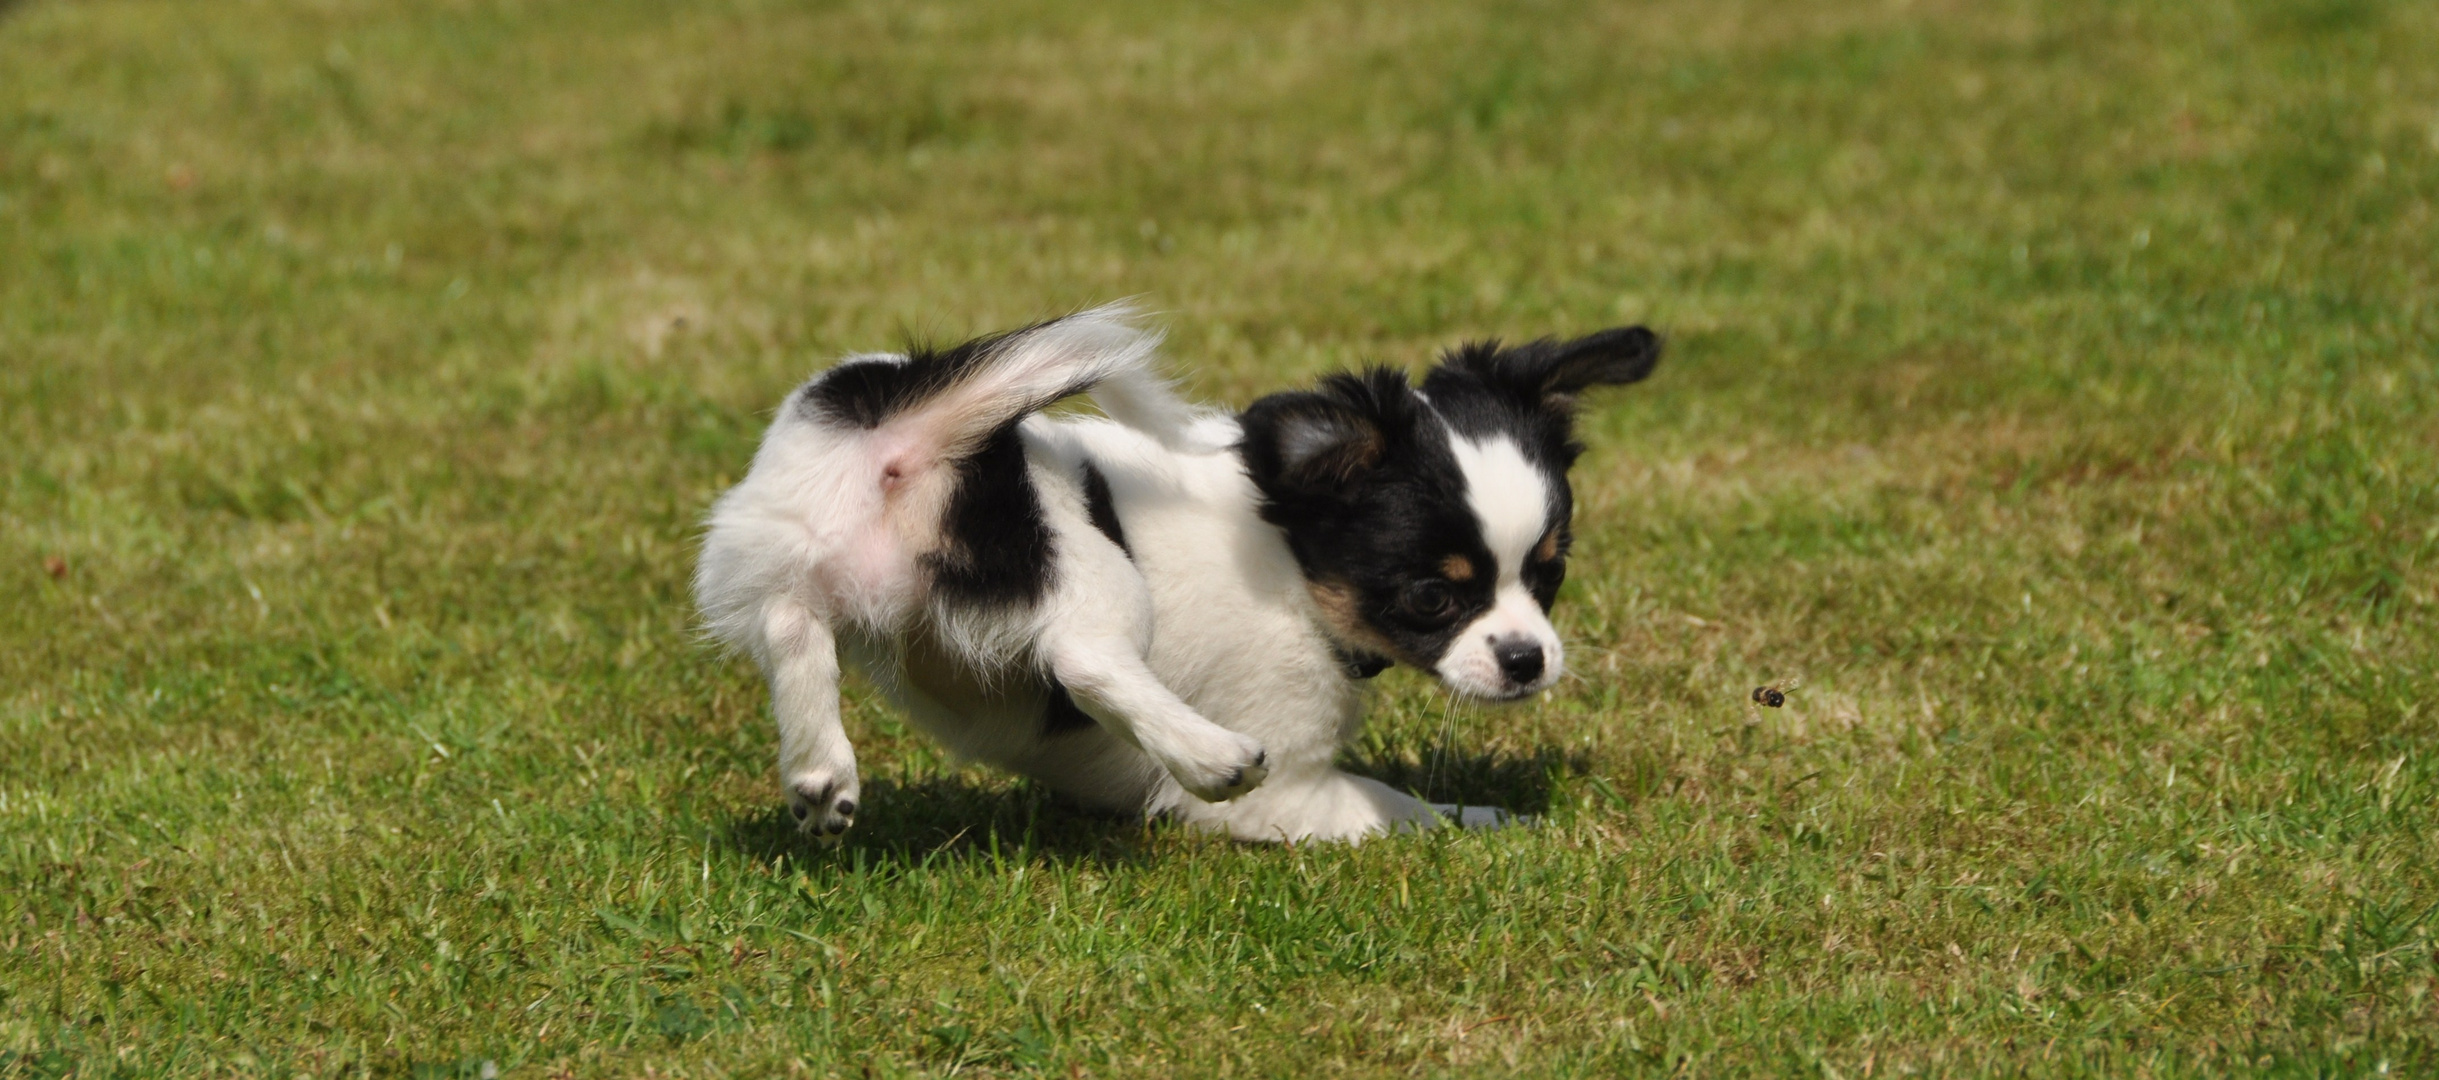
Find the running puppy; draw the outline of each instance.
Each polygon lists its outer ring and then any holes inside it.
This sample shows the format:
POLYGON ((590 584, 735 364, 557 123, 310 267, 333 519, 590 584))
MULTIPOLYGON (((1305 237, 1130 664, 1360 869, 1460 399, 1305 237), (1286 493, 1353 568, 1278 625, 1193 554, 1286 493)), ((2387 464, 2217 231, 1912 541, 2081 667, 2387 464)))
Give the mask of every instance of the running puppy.
POLYGON ((1450 352, 1417 388, 1391 369, 1328 377, 1316 390, 1270 395, 1237 417, 1187 407, 1151 371, 1156 341, 1115 305, 941 350, 851 357, 790 394, 745 477, 714 506, 694 587, 712 636, 755 657, 769 681, 780 734, 780 774, 794 813, 810 832, 842 834, 860 808, 855 756, 839 720, 840 661, 856 664, 951 751, 1029 776, 1092 806, 1169 816, 1252 840, 1346 839, 1440 822, 1432 807, 1378 782, 1337 771, 1333 755, 1361 729, 1361 680, 1404 662, 1475 698, 1513 699, 1547 688, 1561 674, 1563 649, 1545 615, 1564 575, 1571 512, 1572 410, 1581 390, 1642 380, 1658 361, 1659 339, 1640 326, 1513 347, 1478 342, 1450 352), (1109 419, 1038 415, 1051 402, 1089 391, 1109 419))

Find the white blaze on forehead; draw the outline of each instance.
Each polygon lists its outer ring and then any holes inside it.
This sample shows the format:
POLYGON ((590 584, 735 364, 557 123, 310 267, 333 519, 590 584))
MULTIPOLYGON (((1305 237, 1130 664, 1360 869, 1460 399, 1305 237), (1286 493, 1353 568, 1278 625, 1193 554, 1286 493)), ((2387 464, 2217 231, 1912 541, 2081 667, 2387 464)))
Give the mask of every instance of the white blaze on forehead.
POLYGON ((1451 435, 1451 446, 1468 487, 1467 498, 1480 524, 1485 544, 1498 563, 1498 579, 1503 583, 1518 581, 1525 558, 1546 530, 1550 494, 1545 476, 1525 458, 1513 440, 1501 436, 1479 442, 1451 435))

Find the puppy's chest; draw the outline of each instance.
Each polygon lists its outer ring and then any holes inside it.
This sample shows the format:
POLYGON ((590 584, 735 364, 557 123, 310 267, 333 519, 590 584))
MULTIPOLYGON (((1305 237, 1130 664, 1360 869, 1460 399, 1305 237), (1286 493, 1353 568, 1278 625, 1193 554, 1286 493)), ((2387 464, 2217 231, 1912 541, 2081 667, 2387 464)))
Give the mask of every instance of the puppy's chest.
POLYGON ((1316 624, 1303 577, 1274 528, 1253 515, 1248 502, 1212 501, 1197 505, 1170 505, 1150 514, 1139 510, 1125 515, 1132 556, 1146 583, 1154 608, 1154 635, 1148 660, 1167 685, 1214 719, 1255 711, 1302 713, 1304 720, 1333 723, 1355 708, 1359 692, 1316 624))

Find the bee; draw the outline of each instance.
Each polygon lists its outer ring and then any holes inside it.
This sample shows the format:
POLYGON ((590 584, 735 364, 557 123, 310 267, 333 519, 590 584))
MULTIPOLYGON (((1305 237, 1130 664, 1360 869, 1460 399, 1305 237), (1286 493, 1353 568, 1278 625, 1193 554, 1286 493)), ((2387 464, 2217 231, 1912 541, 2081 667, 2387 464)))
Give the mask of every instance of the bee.
POLYGON ((1786 702, 1786 693, 1783 689, 1773 686, 1760 686, 1752 690, 1751 699, 1754 703, 1770 708, 1781 708, 1786 702))

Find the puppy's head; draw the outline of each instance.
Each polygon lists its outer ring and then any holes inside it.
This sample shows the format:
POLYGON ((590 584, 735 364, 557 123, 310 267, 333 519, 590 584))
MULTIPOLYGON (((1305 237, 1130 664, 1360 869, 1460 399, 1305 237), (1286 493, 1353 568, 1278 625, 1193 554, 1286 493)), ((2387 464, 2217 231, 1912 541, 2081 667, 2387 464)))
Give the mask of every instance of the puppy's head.
POLYGON ((1590 387, 1638 382, 1658 361, 1661 342, 1646 328, 1632 326, 1563 342, 1547 339, 1513 347, 1477 342, 1453 351, 1414 388, 1401 372, 1382 369, 1325 379, 1315 391, 1277 394, 1257 401, 1243 416, 1243 457, 1263 500, 1263 517, 1283 530, 1330 629, 1344 646, 1430 670, 1457 692, 1492 699, 1516 698, 1550 686, 1562 672, 1564 650, 1546 616, 1565 573, 1572 503, 1566 472, 1582 449, 1571 438, 1575 397, 1590 387))

